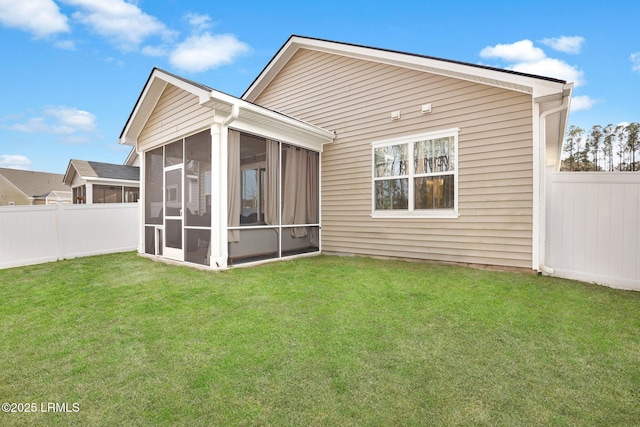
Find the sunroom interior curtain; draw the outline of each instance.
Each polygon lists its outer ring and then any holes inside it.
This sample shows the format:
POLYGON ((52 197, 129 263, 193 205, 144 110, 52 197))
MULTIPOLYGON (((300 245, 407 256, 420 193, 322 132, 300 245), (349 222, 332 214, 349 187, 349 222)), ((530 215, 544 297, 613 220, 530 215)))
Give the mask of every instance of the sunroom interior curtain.
MULTIPOLYGON (((307 176, 306 181, 307 185, 306 212, 306 220, 308 224, 317 224, 319 220, 319 157, 318 153, 311 151, 307 151, 307 176)), ((311 228, 310 244, 318 245, 318 237, 317 228, 311 228)))
MULTIPOLYGON (((236 227, 240 225, 241 205, 241 181, 240 154, 240 132, 229 129, 228 134, 228 142, 227 146, 228 156, 228 181, 228 227, 236 227)), ((237 242, 241 239, 239 230, 228 230, 228 242, 237 242)))
MULTIPOLYGON (((307 180, 307 161, 306 150, 302 150, 294 147, 288 147, 284 153, 284 164, 283 202, 282 224, 306 224, 307 180)), ((307 227, 295 227, 291 229, 291 237, 307 237, 307 227)))
POLYGON ((279 161, 279 144, 277 141, 266 139, 266 148, 265 195, 264 218, 266 224, 271 225, 278 225, 278 196, 279 190, 278 181, 279 169, 278 165, 279 161))

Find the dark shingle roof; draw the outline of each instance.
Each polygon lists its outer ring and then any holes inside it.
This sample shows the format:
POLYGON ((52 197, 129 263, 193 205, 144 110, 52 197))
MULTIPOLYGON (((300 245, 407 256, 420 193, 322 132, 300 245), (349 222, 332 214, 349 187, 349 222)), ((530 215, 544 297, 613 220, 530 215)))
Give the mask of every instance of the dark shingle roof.
POLYGON ((140 178, 139 167, 135 166, 121 165, 89 161, 87 162, 95 172, 98 178, 138 181, 140 178))
POLYGON ((72 159, 70 163, 68 171, 65 177, 69 182, 74 174, 69 175, 72 165, 77 174, 83 179, 92 178, 99 178, 117 180, 139 181, 139 167, 124 165, 72 159))

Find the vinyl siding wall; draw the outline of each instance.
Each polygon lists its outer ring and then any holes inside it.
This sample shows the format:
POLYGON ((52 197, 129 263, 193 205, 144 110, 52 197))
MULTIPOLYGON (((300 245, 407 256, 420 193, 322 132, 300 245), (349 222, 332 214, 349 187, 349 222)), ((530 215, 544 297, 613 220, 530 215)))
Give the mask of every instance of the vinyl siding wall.
POLYGON ((0 175, 0 206, 8 206, 12 202, 16 205, 30 205, 31 203, 28 197, 27 197, 20 191, 8 180, 4 176, 0 175))
POLYGON ((139 147, 144 151, 154 148, 158 145, 168 143, 210 126, 213 121, 214 111, 209 108, 199 105, 198 98, 194 95, 169 84, 164 91, 138 138, 139 147))
POLYGON ((530 95, 413 70, 309 50, 299 50, 256 100, 257 104, 274 109, 336 132, 337 137, 334 143, 326 145, 322 154, 322 249, 326 252, 402 257, 441 261, 532 268, 532 192, 533 188, 532 147, 532 100, 530 95), (459 127, 459 219, 371 219, 372 167, 371 142, 459 127), (431 103, 433 113, 421 115, 421 104, 431 103), (392 121, 389 114, 395 110, 401 110, 401 120, 392 121))

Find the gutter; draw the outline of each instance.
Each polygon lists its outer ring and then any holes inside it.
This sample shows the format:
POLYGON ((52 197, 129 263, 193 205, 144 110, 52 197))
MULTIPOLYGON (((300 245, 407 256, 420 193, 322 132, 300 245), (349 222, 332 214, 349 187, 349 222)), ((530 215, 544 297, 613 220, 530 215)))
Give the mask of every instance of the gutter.
POLYGON ((539 272, 549 275, 553 275, 554 271, 553 268, 549 267, 545 264, 546 260, 546 157, 543 148, 546 149, 546 120, 548 116, 567 110, 569 107, 573 84, 565 85, 570 91, 568 95, 563 97, 561 105, 544 112, 540 116, 541 126, 540 130, 544 144, 540 144, 541 148, 539 155, 541 156, 541 160, 540 164, 541 174, 545 185, 540 187, 544 189, 544 197, 540 197, 541 205, 541 216, 544 220, 540 231, 541 240, 539 250, 539 272))

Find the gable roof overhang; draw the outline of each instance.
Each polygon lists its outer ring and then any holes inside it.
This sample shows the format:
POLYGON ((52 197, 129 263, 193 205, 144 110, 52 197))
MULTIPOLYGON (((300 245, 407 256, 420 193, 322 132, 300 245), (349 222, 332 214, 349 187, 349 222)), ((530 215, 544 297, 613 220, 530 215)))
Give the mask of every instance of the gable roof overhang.
POLYGON ((133 166, 137 166, 137 163, 139 159, 139 156, 134 146, 132 148, 127 157, 125 160, 124 165, 133 166))
POLYGON ((136 147, 138 138, 166 87, 170 84, 194 95, 198 98, 200 105, 214 110, 214 122, 229 126, 233 122, 232 127, 249 132, 254 132, 263 136, 287 142, 293 142, 320 151, 323 144, 332 142, 335 137, 334 132, 322 128, 221 92, 204 85, 188 80, 160 69, 154 67, 120 135, 119 143, 136 147))
POLYGON ((531 94, 535 98, 556 94, 561 90, 566 81, 549 77, 540 76, 492 67, 386 49, 376 48, 360 45, 292 35, 276 54, 245 92, 241 98, 252 103, 300 48, 334 54, 406 68, 507 89, 531 94))
POLYGON ((559 163, 569 110, 569 102, 574 84, 555 78, 535 75, 464 62, 360 45, 292 35, 252 83, 242 96, 245 101, 254 102, 262 92, 278 74, 291 58, 301 49, 305 49, 334 54, 406 68, 473 82, 528 94, 532 96, 532 102, 537 105, 539 113, 543 114, 547 111, 554 110, 553 114, 545 115, 545 144, 548 148, 545 160, 547 164, 559 163))
MULTIPOLYGON (((74 177, 77 173, 81 179, 85 179, 86 174, 90 172, 92 176, 97 176, 91 171, 81 171, 82 167, 79 165, 77 160, 71 159, 69 163, 63 178, 64 183, 70 187, 73 182, 74 177)), ((84 160, 83 163, 87 163, 84 160)))
POLYGON ((546 165, 554 166, 555 171, 559 171, 562 153, 562 148, 564 140, 570 107, 570 102, 573 89, 573 83, 568 83, 559 97, 555 96, 544 97, 533 100, 539 107, 541 127, 541 133, 544 138, 545 152, 544 161, 546 165))

